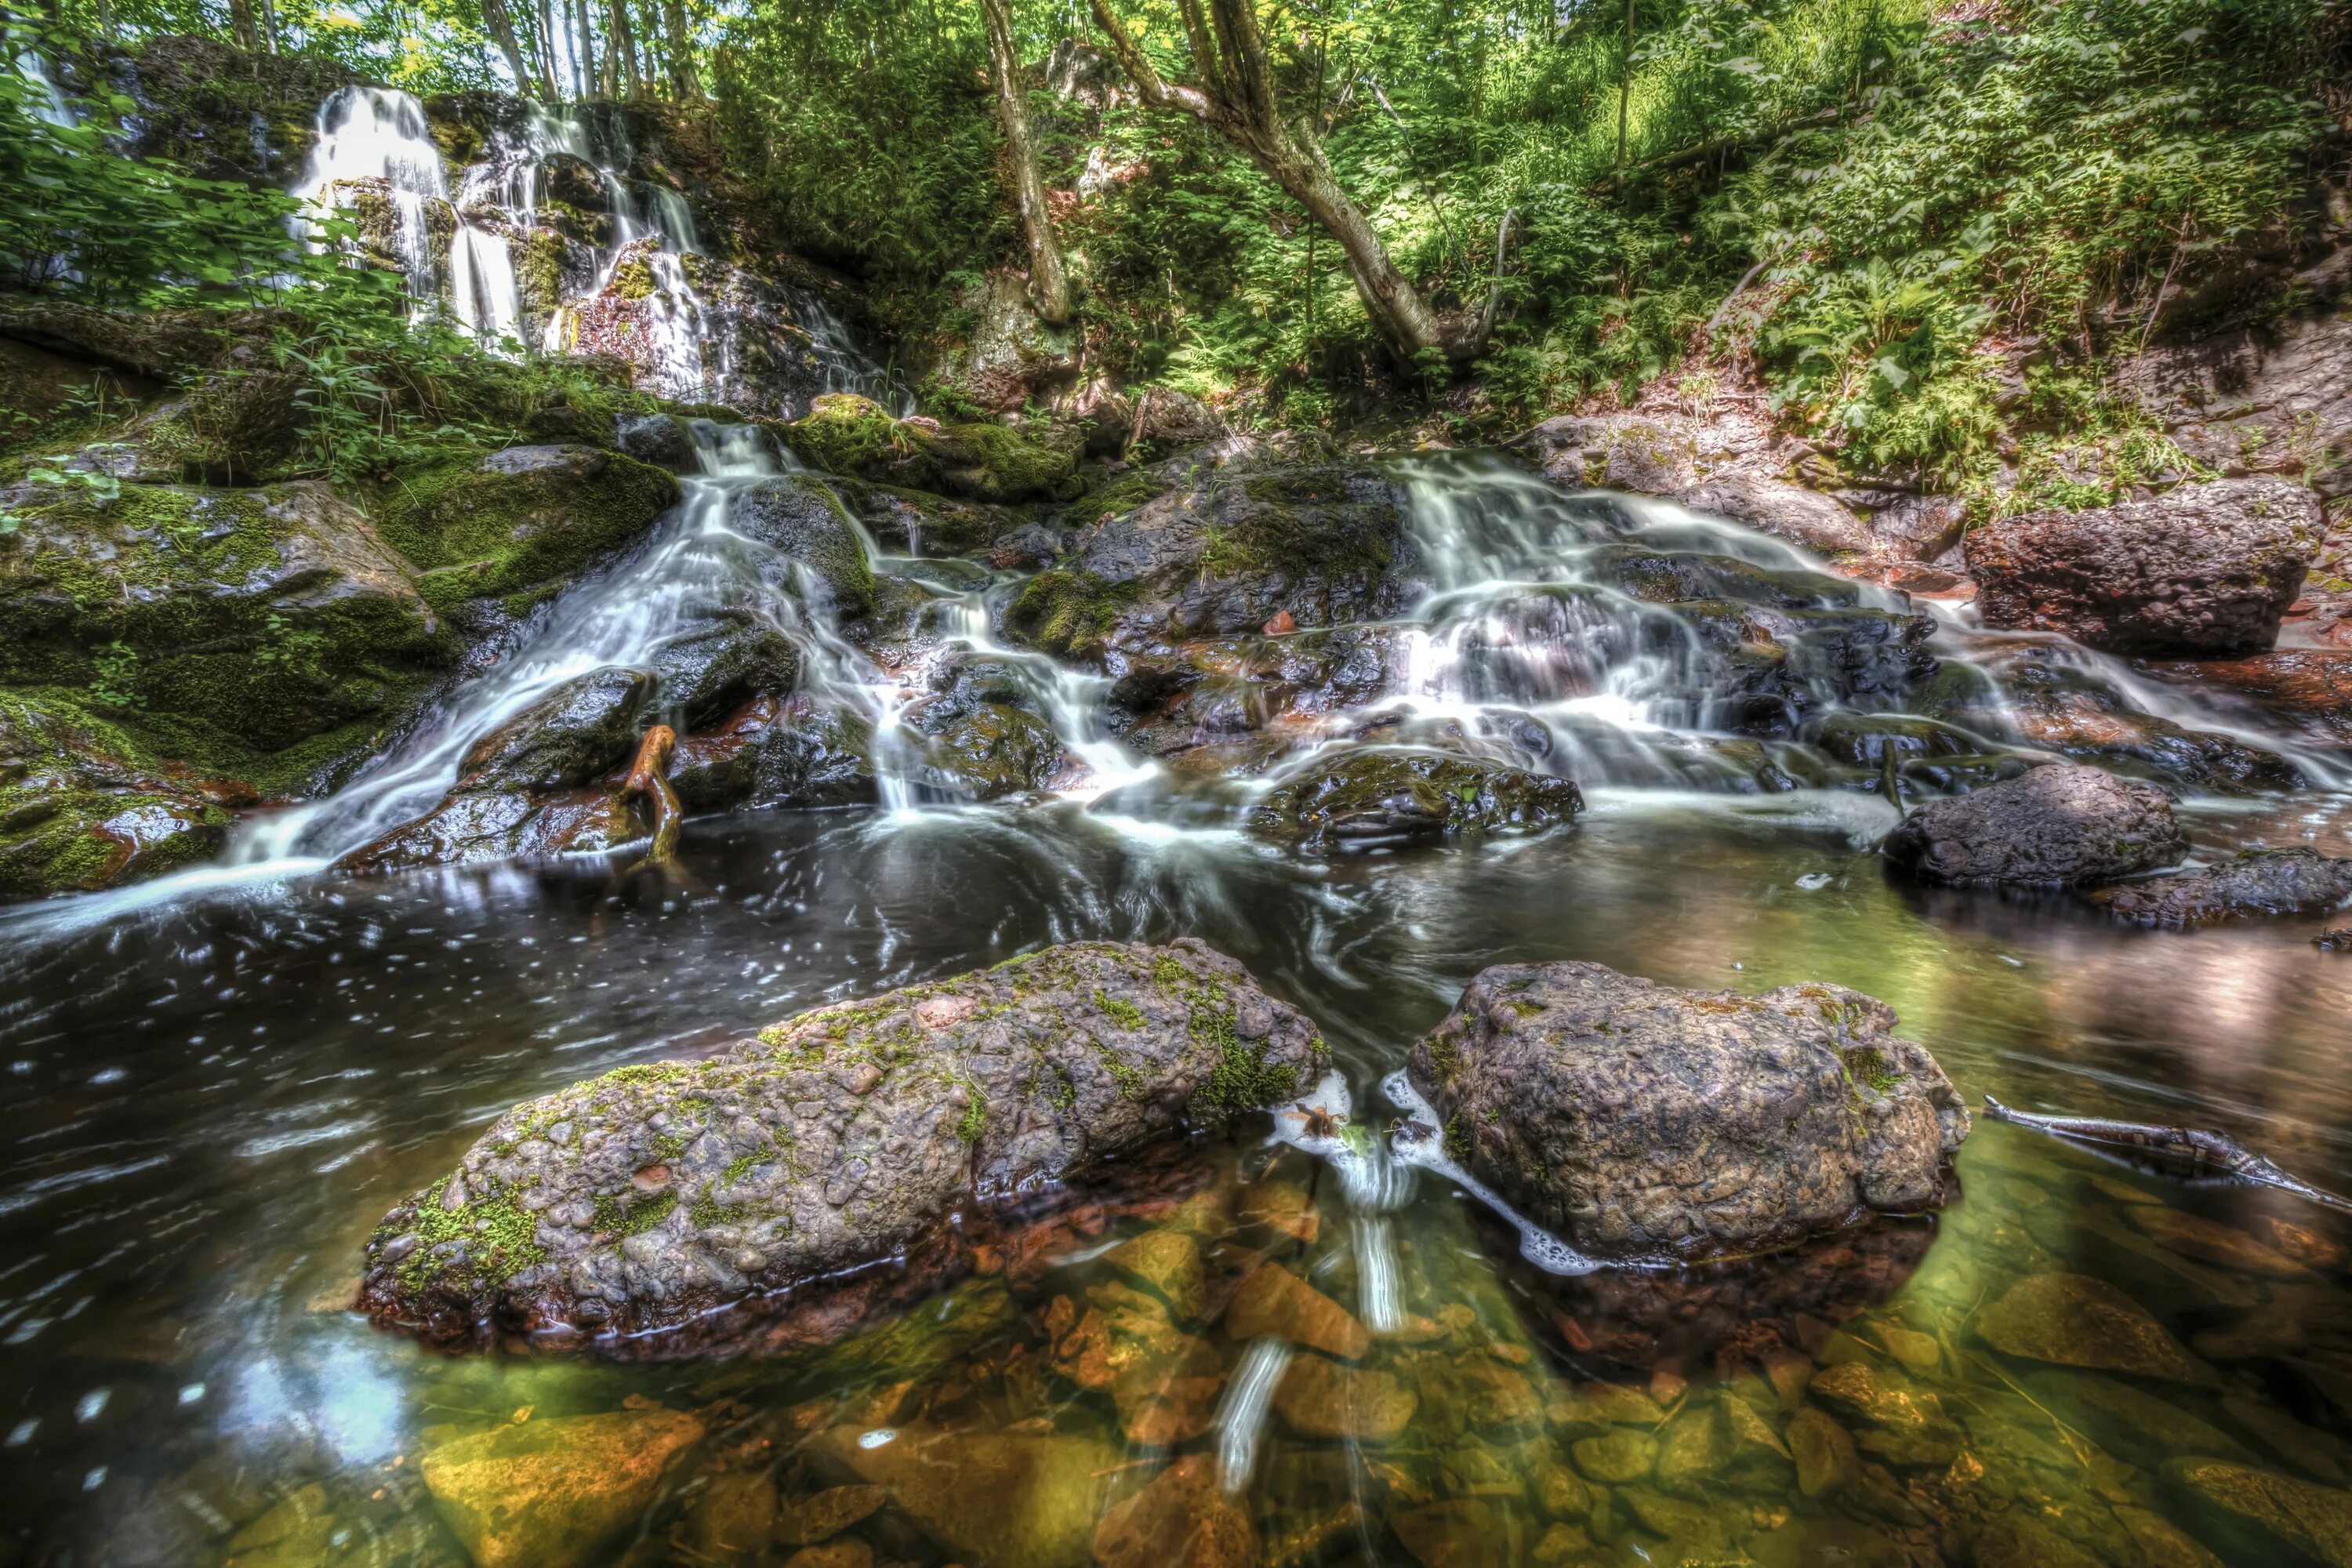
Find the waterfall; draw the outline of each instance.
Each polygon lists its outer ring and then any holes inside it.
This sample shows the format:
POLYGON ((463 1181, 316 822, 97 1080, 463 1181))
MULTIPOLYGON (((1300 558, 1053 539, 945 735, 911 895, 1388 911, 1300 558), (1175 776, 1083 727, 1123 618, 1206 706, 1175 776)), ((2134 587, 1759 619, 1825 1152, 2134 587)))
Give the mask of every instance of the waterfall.
POLYGON ((68 129, 79 123, 79 117, 49 74, 45 60, 36 52, 26 48, 16 55, 16 68, 20 75, 37 89, 33 104, 33 111, 42 121, 54 127, 68 129))
POLYGON ((445 279, 454 324, 492 346, 520 332, 520 293, 507 238, 471 217, 467 211, 489 195, 469 171, 457 203, 452 204, 443 163, 421 103, 409 93, 354 85, 340 89, 322 102, 316 120, 318 142, 294 192, 320 212, 356 205, 354 187, 366 181, 383 180, 394 216, 393 241, 412 299, 428 304, 440 299, 445 279), (435 257, 430 219, 437 206, 449 209, 452 234, 446 254, 435 257))

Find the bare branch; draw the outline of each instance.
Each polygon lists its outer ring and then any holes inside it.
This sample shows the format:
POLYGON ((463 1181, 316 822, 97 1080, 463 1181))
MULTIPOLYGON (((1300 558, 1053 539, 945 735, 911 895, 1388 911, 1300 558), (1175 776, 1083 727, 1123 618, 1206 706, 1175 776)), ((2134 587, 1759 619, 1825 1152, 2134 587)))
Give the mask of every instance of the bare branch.
POLYGON ((1205 121, 1214 121, 1213 108, 1206 95, 1195 88, 1168 84, 1109 8, 1108 0, 1090 0, 1093 17, 1105 35, 1110 51, 1137 89, 1143 102, 1151 107, 1185 112, 1205 121))

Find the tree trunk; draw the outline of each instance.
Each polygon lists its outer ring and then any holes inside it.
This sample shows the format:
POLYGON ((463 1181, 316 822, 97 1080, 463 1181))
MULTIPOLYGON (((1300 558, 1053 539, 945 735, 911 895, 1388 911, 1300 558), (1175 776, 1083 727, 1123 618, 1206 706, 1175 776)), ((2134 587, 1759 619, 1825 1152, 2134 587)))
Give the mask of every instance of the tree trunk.
POLYGON ((587 0, 567 0, 572 34, 572 71, 575 80, 575 94, 577 99, 583 101, 594 94, 597 83, 595 51, 587 0))
POLYGON ((537 0, 538 36, 536 48, 542 96, 550 103, 561 101, 562 94, 557 74, 556 55, 556 31, 551 0, 537 0))
POLYGON ((504 0, 481 0, 480 8, 487 29, 508 63, 514 79, 518 96, 530 96, 532 79, 525 65, 510 15, 504 0))
POLYGON ((612 96, 635 100, 640 97, 635 48, 625 0, 608 0, 608 28, 606 51, 612 82, 612 96))
POLYGON ((258 46, 255 19, 250 0, 230 0, 230 14, 233 40, 239 48, 253 52, 258 46))
POLYGON ((683 0, 662 0, 662 13, 667 32, 672 91, 677 100, 684 101, 700 96, 700 86, 694 58, 693 40, 683 0))
POLYGON ((982 0, 1000 119, 1012 164, 1015 200, 1030 258, 1029 295, 1039 319, 1049 325, 1063 325, 1070 319, 1072 304, 1066 268, 1054 232, 1020 78, 1018 56, 1009 0, 982 0))
POLYGON ((1338 181, 1316 142, 1301 139, 1283 119, 1252 0, 1211 0, 1205 13, 1201 0, 1177 0, 1178 11, 1202 85, 1166 82, 1104 0, 1090 0, 1093 16, 1144 104, 1192 115, 1240 149, 1281 189, 1299 202, 1342 247, 1371 324, 1401 367, 1417 371, 1428 352, 1454 354, 1435 315, 1396 266, 1375 228, 1338 181))

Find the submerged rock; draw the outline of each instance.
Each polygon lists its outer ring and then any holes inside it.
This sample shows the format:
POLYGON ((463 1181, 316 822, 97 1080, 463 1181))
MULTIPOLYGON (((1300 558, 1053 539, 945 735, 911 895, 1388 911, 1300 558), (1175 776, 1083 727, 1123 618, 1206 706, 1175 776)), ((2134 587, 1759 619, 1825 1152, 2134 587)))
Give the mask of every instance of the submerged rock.
POLYGON ((1574 782, 1494 763, 1433 752, 1353 750, 1280 784, 1252 808, 1249 826, 1259 834, 1316 849, 1433 838, 1462 832, 1534 832, 1570 821, 1584 805, 1574 782))
POLYGON ((1979 1337, 2003 1353, 2052 1363, 2186 1383, 2210 1382, 2210 1373, 2138 1303, 2107 1282, 2083 1274, 2052 1273, 2028 1277, 1979 1312, 1974 1327, 1979 1337))
POLYGON ((436 1443, 429 1440, 421 1459, 422 1472, 443 1518, 479 1568, 572 1568, 611 1542, 652 1503, 666 1470, 705 1432, 701 1422, 684 1413, 658 1409, 531 1420, 436 1443))
POLYGON ((1026 1568, 1078 1568, 1087 1563, 1103 1518, 1103 1502, 1120 1459, 1120 1451, 1097 1438, 1076 1434, 1030 1434, 919 1426, 876 1431, 837 1427, 819 1438, 819 1450, 866 1482, 884 1488, 896 1506, 950 1553, 977 1564, 1020 1564, 1026 1568))
POLYGON ((2011 516, 1970 531, 1964 542, 1969 571, 1979 585, 1979 605, 1989 626, 2056 631, 2092 647, 2126 655, 2231 656, 2266 651, 2275 641, 2281 618, 2296 595, 2322 532, 2320 498, 2299 485, 2277 479, 2240 479, 2180 486, 2154 500, 2087 511, 2042 510, 2011 516))
POLYGON ((2267 1469, 2207 1458, 2178 1458, 2165 1466, 2167 1478, 2210 1508, 2252 1523, 2311 1560, 2337 1568, 2352 1568, 2352 1492, 2302 1481, 2267 1469))
POLYGON ((987 1205, 1283 1099, 1320 1073, 1328 1053, 1308 1019, 1259 991, 1241 966, 1192 940, 1160 948, 1084 942, 1047 949, 990 970, 804 1013, 711 1061, 632 1066, 514 1109, 496 1121, 453 1173, 394 1207, 370 1244, 362 1304, 380 1321, 453 1342, 488 1328, 644 1331, 674 1327, 711 1308, 795 1287, 926 1245, 961 1246, 945 1218, 977 1203, 987 1205))
POLYGON ((1873 1211, 1910 1212, 1938 1206, 1947 1195, 1942 1165, 1969 1132, 1969 1118, 1948 1078, 1924 1047, 1892 1034, 1897 1017, 1883 1002, 1835 986, 1785 987, 1758 996, 1680 991, 1584 962, 1492 967, 1476 977, 1446 1021, 1411 1048, 1406 1070, 1442 1123, 1445 1152, 1537 1224, 1594 1257, 1696 1257, 1768 1247, 1853 1223, 1873 1211))
POLYGON ((1246 1568, 1260 1562, 1260 1540, 1244 1506, 1223 1490, 1213 1456, 1199 1453, 1178 1458, 1135 1493, 1106 1510, 1092 1539, 1095 1560, 1103 1568, 1246 1568))
POLYGON ((1892 865, 1923 877, 1945 882, 2068 885, 2113 879, 2178 861, 2186 852, 2186 841, 2164 791, 2075 764, 2051 764, 1964 796, 1934 801, 1910 814, 1885 839, 1881 852, 1892 865))
POLYGON ((2096 890, 2090 897, 2122 919, 2142 924, 2178 927, 2212 923, 2243 916, 2317 912, 2352 900, 2352 860, 2329 858, 2307 846, 2283 849, 2246 851, 2234 859, 2206 869, 2096 890))

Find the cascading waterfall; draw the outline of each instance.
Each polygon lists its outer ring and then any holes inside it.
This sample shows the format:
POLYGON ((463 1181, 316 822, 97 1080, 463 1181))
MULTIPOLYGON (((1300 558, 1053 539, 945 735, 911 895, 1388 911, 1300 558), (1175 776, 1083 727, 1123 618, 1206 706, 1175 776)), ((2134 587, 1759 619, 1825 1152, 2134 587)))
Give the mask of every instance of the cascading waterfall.
POLYGON ((322 103, 317 117, 318 143, 294 192, 320 212, 355 205, 362 182, 383 180, 394 219, 392 237, 411 298, 425 305, 439 299, 446 280, 454 323, 492 347, 517 334, 520 318, 520 293, 508 239, 468 214, 488 194, 468 175, 453 205, 440 153, 421 103, 407 92, 354 85, 340 89, 322 103), (432 240, 432 218, 439 205, 449 207, 452 234, 447 249, 436 259, 432 240))
POLYGON ((19 74, 38 90, 32 107, 36 115, 46 123, 59 128, 71 128, 79 122, 79 117, 48 72, 47 62, 36 52, 26 48, 16 55, 16 67, 19 74))

